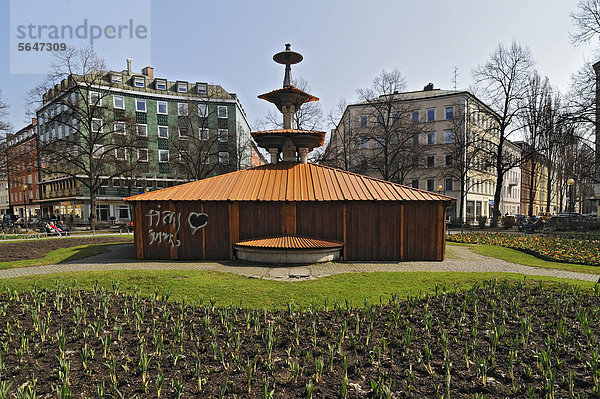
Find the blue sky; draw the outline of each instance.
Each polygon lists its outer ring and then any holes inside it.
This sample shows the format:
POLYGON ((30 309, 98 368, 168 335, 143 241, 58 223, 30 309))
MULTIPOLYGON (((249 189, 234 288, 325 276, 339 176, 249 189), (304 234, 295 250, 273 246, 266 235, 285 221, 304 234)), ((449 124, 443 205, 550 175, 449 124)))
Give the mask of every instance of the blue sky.
MULTIPOLYGON (((569 43, 569 32, 574 31, 568 14, 576 9, 577 0, 505 0, 501 1, 447 0, 301 1, 266 0, 241 1, 153 1, 147 0, 151 7, 150 50, 141 51, 126 41, 115 41, 100 54, 112 69, 124 70, 126 57, 131 55, 135 71, 151 64, 155 69, 155 75, 173 80, 204 81, 221 85, 227 90, 238 94, 251 123, 265 114, 273 107, 255 96, 282 86, 283 68, 272 61, 272 55, 290 41, 293 49, 304 54, 304 61, 293 68, 293 75, 306 78, 326 113, 341 97, 351 101, 356 98, 356 89, 366 87, 382 69, 398 68, 406 77, 409 90, 419 90, 430 81, 438 88, 452 89, 453 68, 458 67, 458 89, 471 86, 471 69, 485 61, 500 42, 509 43, 513 38, 530 47, 541 74, 549 77, 553 85, 564 91, 571 75, 591 52, 592 45, 575 48, 569 43)), ((25 126, 24 94, 42 79, 43 75, 10 73, 10 47, 17 45, 10 40, 10 3, 5 0, 0 7, 0 55, 0 88, 4 97, 10 104, 10 118, 15 128, 25 126)), ((74 22, 83 13, 93 17, 104 4, 96 0, 60 0, 55 2, 63 19, 73 16, 74 22)), ((21 0, 20 4, 26 7, 29 0, 21 0)))

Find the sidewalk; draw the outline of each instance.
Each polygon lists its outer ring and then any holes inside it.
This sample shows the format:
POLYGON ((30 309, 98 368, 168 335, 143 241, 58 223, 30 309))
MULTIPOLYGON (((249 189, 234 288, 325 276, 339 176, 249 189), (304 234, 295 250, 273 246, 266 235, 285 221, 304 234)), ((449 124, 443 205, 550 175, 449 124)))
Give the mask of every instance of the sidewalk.
POLYGON ((54 273, 70 273, 90 271, 133 270, 183 270, 229 272, 249 277, 285 281, 296 281, 352 272, 499 272, 516 273, 533 276, 544 276, 595 282, 599 281, 600 275, 581 273, 563 270, 529 267, 475 254, 466 246, 447 246, 447 260, 439 262, 332 262, 307 266, 287 267, 256 265, 232 261, 217 262, 213 261, 139 261, 134 258, 133 244, 111 246, 111 252, 79 260, 61 264, 0 270, 0 279, 15 278, 54 273))

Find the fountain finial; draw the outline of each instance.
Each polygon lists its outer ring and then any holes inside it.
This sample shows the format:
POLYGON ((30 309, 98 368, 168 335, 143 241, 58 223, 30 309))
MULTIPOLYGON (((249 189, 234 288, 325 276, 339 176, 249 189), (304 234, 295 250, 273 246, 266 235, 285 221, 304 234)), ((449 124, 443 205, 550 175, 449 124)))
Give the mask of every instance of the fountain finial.
POLYGON ((285 64, 285 72, 283 84, 283 87, 293 86, 291 71, 291 65, 301 62, 303 60, 303 56, 299 53, 291 51, 291 44, 289 42, 285 46, 285 50, 274 55, 273 58, 274 61, 280 64, 285 64))

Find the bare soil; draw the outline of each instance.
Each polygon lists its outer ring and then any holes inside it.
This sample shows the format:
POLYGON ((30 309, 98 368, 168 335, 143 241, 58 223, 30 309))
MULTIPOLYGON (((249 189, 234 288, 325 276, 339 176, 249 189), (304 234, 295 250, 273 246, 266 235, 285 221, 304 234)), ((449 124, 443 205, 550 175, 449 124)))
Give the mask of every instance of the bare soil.
POLYGON ((44 257, 48 253, 54 250, 62 248, 66 248, 83 245, 113 243, 122 243, 131 242, 130 238, 125 237, 95 236, 97 237, 75 238, 65 238, 43 239, 39 240, 33 239, 27 241, 5 242, 0 242, 0 262, 24 260, 37 259, 44 257))

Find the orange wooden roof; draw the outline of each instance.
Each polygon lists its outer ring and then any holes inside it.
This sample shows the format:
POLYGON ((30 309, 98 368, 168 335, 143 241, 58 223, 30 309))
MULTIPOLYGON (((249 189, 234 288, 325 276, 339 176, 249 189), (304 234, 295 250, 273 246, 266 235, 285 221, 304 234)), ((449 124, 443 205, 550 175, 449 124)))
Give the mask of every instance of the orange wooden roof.
POLYGON ((277 129, 275 130, 259 131, 251 132, 252 137, 256 140, 258 136, 272 135, 285 136, 293 137, 299 135, 306 135, 317 136, 319 137, 318 146, 322 146, 324 144, 325 132, 313 130, 289 129, 277 129))
POLYGON ((307 237, 284 235, 285 236, 280 236, 258 239, 251 239, 238 242, 238 243, 233 244, 237 246, 261 248, 286 249, 305 249, 328 248, 335 248, 342 247, 343 243, 335 241, 331 241, 307 237))
POLYGON ((313 163, 303 164, 292 162, 283 162, 278 164, 268 164, 244 170, 229 173, 201 180, 125 198, 126 201, 302 201, 350 201, 365 200, 394 201, 455 201, 454 198, 353 173, 313 163))

